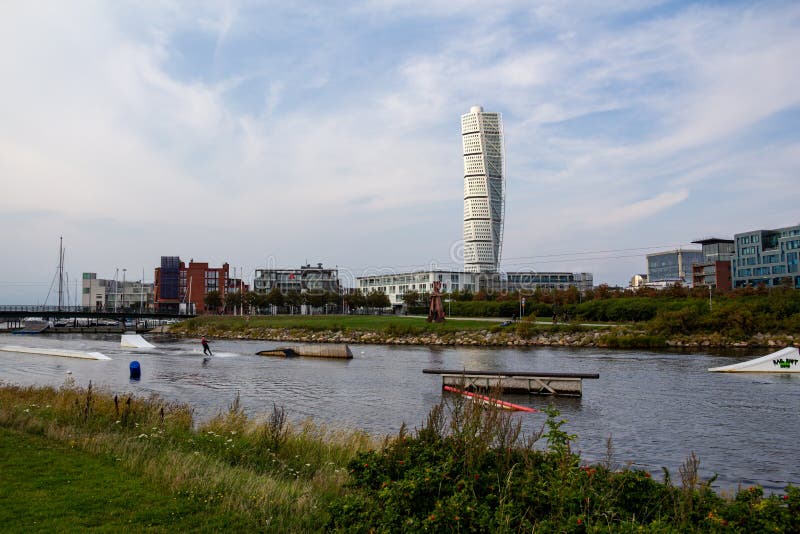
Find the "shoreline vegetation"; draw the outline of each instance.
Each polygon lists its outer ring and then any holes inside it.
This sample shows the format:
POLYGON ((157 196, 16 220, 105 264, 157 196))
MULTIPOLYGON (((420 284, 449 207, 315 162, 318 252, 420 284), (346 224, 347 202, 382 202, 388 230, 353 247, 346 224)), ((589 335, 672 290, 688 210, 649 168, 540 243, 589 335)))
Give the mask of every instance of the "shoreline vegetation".
POLYGON ((191 407, 152 396, 145 399, 77 385, 70 378, 61 388, 0 385, 0 472, 21 474, 5 480, 1 493, 4 503, 0 516, 9 531, 144 528, 155 530, 309 532, 325 531, 358 532, 515 532, 519 531, 600 532, 795 532, 800 531, 800 489, 789 485, 782 494, 766 495, 759 486, 718 494, 698 474, 699 460, 692 454, 674 476, 664 469, 659 482, 649 473, 616 463, 610 437, 604 461, 587 465, 571 447, 577 436, 569 434, 556 409, 549 408, 536 435, 523 435, 518 417, 457 396, 447 396, 412 433, 402 426, 397 434, 378 441, 360 432, 333 431, 309 422, 290 424, 282 407, 275 406, 261 419, 246 416, 237 399, 208 422, 194 422, 191 407))
MULTIPOLYGON (((593 347, 619 349, 701 348, 779 348, 800 344, 800 329, 793 333, 779 330, 749 333, 729 328, 711 332, 694 332, 680 327, 665 329, 653 328, 651 323, 615 323, 586 325, 576 321, 556 324, 527 317, 504 326, 499 321, 463 319, 449 319, 443 324, 427 323, 424 318, 387 315, 350 315, 296 316, 201 316, 172 325, 166 332, 183 337, 206 337, 290 342, 449 346, 517 346, 522 347, 545 346, 593 347)), ((669 318, 679 323, 684 322, 685 317, 669 318)))
POLYGON ((410 291, 403 295, 405 307, 412 316, 379 315, 390 305, 387 295, 374 291, 369 294, 293 293, 283 296, 277 289, 266 295, 253 293, 221 295, 206 304, 228 312, 245 303, 251 312, 248 318, 231 316, 202 316, 171 327, 168 331, 181 336, 205 336, 297 342, 375 343, 385 344, 494 346, 563 346, 644 349, 667 348, 778 348, 800 344, 800 291, 793 288, 787 278, 787 285, 773 288, 750 287, 724 292, 703 287, 685 288, 678 284, 663 290, 643 287, 632 292, 601 286, 583 292, 574 287, 563 290, 537 290, 521 293, 454 292, 443 296, 448 320, 443 324, 430 324, 416 316, 427 316, 428 294, 410 291), (327 306, 337 307, 344 303, 357 315, 324 315, 327 306), (316 311, 316 315, 296 315, 300 303, 316 311), (499 320, 517 318, 513 323, 503 326, 499 320), (265 315, 271 309, 279 310, 283 315, 265 315))

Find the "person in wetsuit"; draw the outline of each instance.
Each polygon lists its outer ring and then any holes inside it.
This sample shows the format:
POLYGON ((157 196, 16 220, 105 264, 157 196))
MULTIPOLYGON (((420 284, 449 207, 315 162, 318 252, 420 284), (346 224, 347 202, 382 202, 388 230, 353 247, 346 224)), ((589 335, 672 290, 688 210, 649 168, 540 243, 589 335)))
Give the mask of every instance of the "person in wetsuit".
POLYGON ((209 346, 207 339, 203 336, 201 340, 201 343, 203 347, 204 355, 209 355, 209 356, 213 355, 213 354, 209 346))

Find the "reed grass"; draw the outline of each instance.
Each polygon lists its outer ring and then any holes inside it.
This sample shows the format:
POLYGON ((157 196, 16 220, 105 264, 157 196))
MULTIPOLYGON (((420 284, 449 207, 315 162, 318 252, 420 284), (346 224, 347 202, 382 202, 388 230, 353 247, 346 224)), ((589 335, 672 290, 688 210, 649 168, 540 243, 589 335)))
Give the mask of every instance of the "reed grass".
POLYGON ((237 399, 224 411, 209 421, 195 425, 190 406, 168 402, 156 396, 146 398, 119 396, 95 387, 79 388, 70 380, 61 387, 28 387, 0 384, 0 426, 43 437, 92 454, 113 457, 120 466, 176 494, 216 505, 220 510, 243 516, 252 526, 278 532, 319 530, 326 521, 327 503, 341 494, 347 474, 346 465, 357 453, 374 447, 375 443, 365 433, 333 431, 308 421, 298 425, 289 424, 279 407, 274 407, 273 416, 260 423, 244 416, 237 399))

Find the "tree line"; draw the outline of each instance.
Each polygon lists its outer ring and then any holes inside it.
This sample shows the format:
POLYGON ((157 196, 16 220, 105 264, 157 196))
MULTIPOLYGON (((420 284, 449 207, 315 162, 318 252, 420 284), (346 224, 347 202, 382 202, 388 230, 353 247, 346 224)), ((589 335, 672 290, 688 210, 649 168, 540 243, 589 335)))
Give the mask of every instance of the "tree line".
POLYGON ((243 307, 250 313, 255 314, 265 313, 273 307, 294 309, 302 305, 306 305, 316 308, 326 307, 336 311, 367 309, 380 309, 387 308, 391 305, 388 296, 375 290, 364 296, 361 292, 348 293, 339 293, 331 291, 317 291, 299 292, 294 290, 283 293, 278 288, 274 288, 268 293, 260 293, 253 291, 236 292, 224 294, 217 291, 208 292, 203 299, 208 310, 227 313, 232 313, 243 307))

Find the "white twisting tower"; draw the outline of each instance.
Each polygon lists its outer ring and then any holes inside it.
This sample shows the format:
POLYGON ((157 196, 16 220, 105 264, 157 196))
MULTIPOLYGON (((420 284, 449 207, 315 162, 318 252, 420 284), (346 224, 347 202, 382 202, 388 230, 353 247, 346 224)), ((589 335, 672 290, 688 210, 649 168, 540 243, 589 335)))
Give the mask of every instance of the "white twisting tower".
POLYGON ((484 112, 482 106, 473 106, 468 113, 461 116, 464 165, 464 225, 463 229, 464 251, 464 271, 469 272, 496 272, 501 257, 505 206, 505 182, 502 119, 500 113, 492 112, 484 112))

